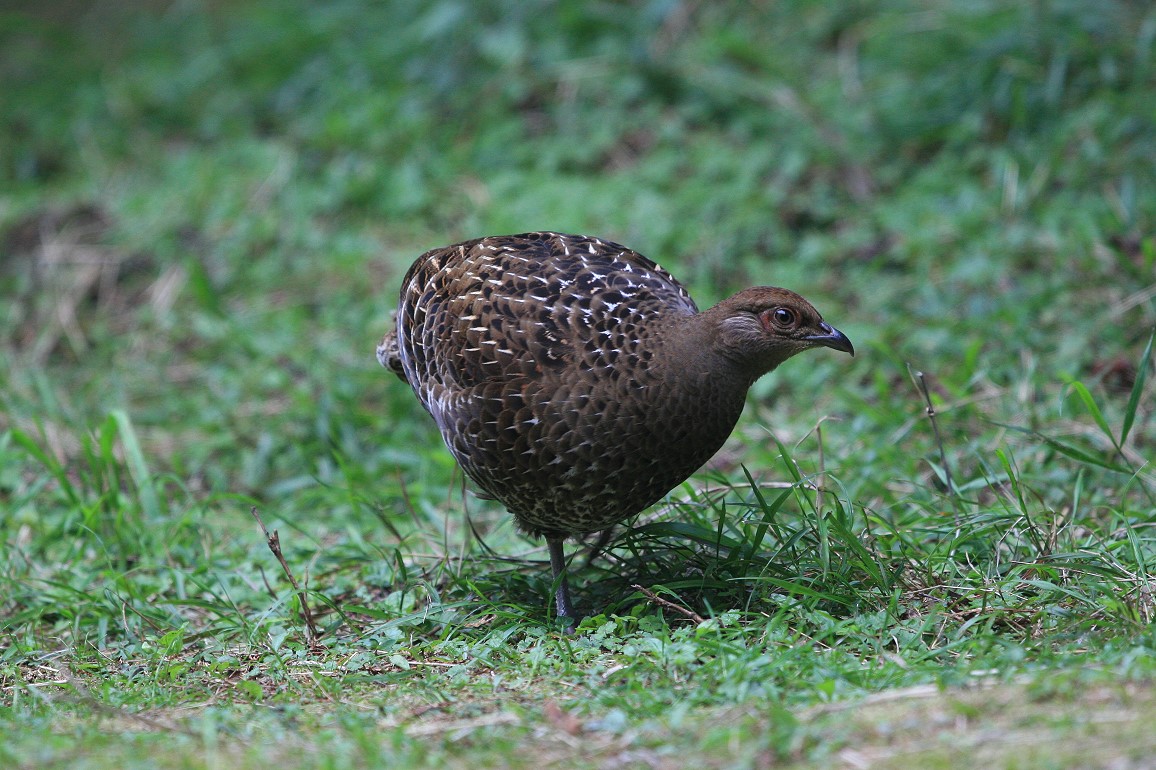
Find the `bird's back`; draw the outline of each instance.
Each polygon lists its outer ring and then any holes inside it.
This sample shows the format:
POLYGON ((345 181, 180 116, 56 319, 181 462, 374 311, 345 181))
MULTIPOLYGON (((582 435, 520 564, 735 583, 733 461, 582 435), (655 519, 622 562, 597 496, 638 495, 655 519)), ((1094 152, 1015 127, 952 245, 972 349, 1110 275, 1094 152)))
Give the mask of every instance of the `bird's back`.
POLYGON ((440 385, 457 392, 487 381, 521 376, 540 377, 550 372, 578 377, 587 367, 616 362, 616 355, 630 353, 625 330, 643 327, 665 313, 693 314, 698 311, 686 290, 670 274, 644 256, 612 242, 579 236, 545 232, 482 238, 427 252, 417 259, 402 281, 397 330, 405 343, 399 351, 407 382, 426 390, 440 385))

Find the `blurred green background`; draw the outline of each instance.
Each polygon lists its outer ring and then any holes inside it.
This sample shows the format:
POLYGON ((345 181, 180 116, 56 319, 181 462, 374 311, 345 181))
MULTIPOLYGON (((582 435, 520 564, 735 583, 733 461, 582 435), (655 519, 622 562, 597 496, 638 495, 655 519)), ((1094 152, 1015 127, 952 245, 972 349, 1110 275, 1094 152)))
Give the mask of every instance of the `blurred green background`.
MULTIPOLYGON (((1140 0, 579 1, 508 0, 36 2, 0 1, 0 525, 3 682, 34 680, 38 655, 59 645, 107 676, 110 649, 126 660, 209 660, 214 644, 301 645, 293 594, 261 590, 275 567, 247 510, 255 504, 281 532, 288 561, 307 572, 333 643, 452 656, 438 645, 457 634, 536 634, 550 594, 544 569, 513 567, 471 541, 470 526, 504 556, 542 553, 515 534, 500 507, 461 495, 452 460, 411 393, 373 360, 406 267, 423 250, 482 235, 553 229, 613 238, 668 266, 703 307, 748 284, 781 284, 805 295, 856 343, 857 358, 812 354, 756 384, 736 435, 706 472, 675 494, 690 504, 643 518, 683 522, 656 551, 618 546, 618 560, 585 570, 579 602, 592 612, 657 614, 630 584, 675 583, 698 611, 790 612, 788 626, 844 650, 850 669, 763 672, 756 689, 803 703, 942 676, 928 668, 860 667, 895 637, 922 650, 929 668, 947 644, 960 670, 1058 664, 1060 654, 1095 654, 1119 635, 1152 652, 1153 387, 1141 358, 1156 322, 1156 7, 1140 0), (764 536, 744 466, 758 483, 826 472, 828 496, 800 494, 781 514, 797 529, 764 536), (687 568, 681 545, 701 543, 734 506, 757 517, 716 528, 792 551, 722 566, 708 548, 687 568), (941 456, 907 365, 927 373, 945 449, 941 456), (787 583, 743 593, 768 570, 787 583), (918 624, 950 605, 938 632, 918 624)), ((742 703, 752 683, 702 688, 705 703, 742 703)))
POLYGON ((362 460, 382 450, 373 434, 413 408, 373 367, 371 349, 388 322, 400 273, 423 249, 474 236, 545 228, 613 237, 672 267, 703 305, 752 282, 785 285, 805 293, 868 354, 852 370, 816 359, 817 373, 859 381, 863 399, 889 385, 906 389, 902 361, 930 370, 961 393, 1025 378, 1097 377, 1134 362, 1151 326, 1156 139, 1152 8, 1144 2, 424 2, 7 3, 2 22, 0 158, 5 422, 28 429, 33 414, 63 419, 57 451, 67 449, 68 433, 123 405, 150 432, 156 462, 211 490, 266 494, 318 470, 331 441, 362 460))

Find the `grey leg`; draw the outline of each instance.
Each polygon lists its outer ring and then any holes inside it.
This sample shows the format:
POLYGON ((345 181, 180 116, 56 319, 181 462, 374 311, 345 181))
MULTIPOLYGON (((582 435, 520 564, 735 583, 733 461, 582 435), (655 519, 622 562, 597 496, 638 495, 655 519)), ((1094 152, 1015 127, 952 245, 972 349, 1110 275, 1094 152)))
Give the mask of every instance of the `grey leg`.
POLYGON ((564 539, 560 537, 546 537, 554 580, 557 584, 555 598, 558 617, 567 620, 566 633, 573 633, 577 617, 574 612, 569 593, 563 544, 564 539))

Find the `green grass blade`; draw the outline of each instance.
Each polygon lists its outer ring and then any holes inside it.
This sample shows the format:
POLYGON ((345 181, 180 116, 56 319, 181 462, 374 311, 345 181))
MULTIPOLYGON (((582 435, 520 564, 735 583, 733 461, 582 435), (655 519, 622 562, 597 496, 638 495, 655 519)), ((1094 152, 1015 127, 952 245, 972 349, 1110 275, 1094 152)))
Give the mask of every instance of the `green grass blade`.
POLYGON ((1097 456, 1083 449, 1076 447, 1034 430, 1020 426, 996 422, 995 424, 1013 431, 1029 435, 1041 441, 1051 448, 1064 455, 1079 462, 1099 467, 1119 473, 1132 474, 1132 470, 1126 467, 1097 456))
POLYGON ((1070 386, 1080 398, 1083 403, 1085 408, 1096 423, 1099 428, 1114 446, 1119 449, 1121 444, 1117 442, 1108 423, 1087 387, 1082 383, 1078 381, 1072 381, 1070 386))
POLYGON ((758 576, 756 577, 736 578, 735 581, 749 581, 769 584, 781 589, 788 594, 811 598, 833 603, 848 607, 852 607, 854 603, 843 597, 828 592, 815 590, 795 581, 766 576, 758 576))
POLYGON ((757 554, 762 545, 769 527, 773 524, 777 514, 781 507, 794 491, 792 486, 782 490, 772 503, 768 504, 766 499, 754 478, 747 468, 743 466, 743 471, 762 513, 759 523, 751 540, 749 553, 751 557, 757 554))
POLYGON ((76 488, 65 469, 50 452, 37 443, 32 437, 23 431, 15 429, 10 434, 15 444, 21 448, 47 471, 57 482, 60 488, 74 506, 80 507, 81 499, 77 492, 76 488))
POLYGON ((1126 442, 1134 423, 1142 392, 1149 372, 1154 339, 1156 339, 1156 328, 1150 336, 1137 371, 1136 378, 1124 413, 1121 431, 1120 442, 1121 446, 1126 442))
POLYGON ((160 508, 159 499, 142 450, 138 437, 128 414, 121 409, 111 411, 111 417, 115 421, 125 452, 125 457, 129 472, 138 490, 143 512, 150 519, 160 518, 160 508))
POLYGON ((657 522, 644 525, 634 528, 633 533, 639 535, 649 535, 659 537, 669 537, 686 540, 713 547, 719 547, 733 550, 743 548, 742 542, 711 529, 683 522, 672 521, 670 522, 657 522))

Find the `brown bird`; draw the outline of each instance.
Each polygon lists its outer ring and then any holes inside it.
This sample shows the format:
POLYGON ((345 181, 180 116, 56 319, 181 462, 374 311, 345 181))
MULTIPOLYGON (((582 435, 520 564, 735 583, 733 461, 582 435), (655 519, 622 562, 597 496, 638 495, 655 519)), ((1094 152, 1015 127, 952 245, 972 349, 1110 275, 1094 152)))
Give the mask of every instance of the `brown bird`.
POLYGON ((820 346, 855 354, 849 338, 825 322, 809 301, 791 291, 773 287, 748 288, 701 313, 681 283, 651 260, 616 243, 584 236, 540 232, 477 239, 425 252, 403 277, 395 329, 377 346, 377 360, 407 382, 437 424, 448 448, 467 474, 484 492, 506 505, 522 532, 545 537, 556 582, 556 612, 572 624, 575 617, 565 575, 564 538, 604 530, 655 503, 699 468, 721 447, 739 418, 749 386, 793 355, 820 346))

